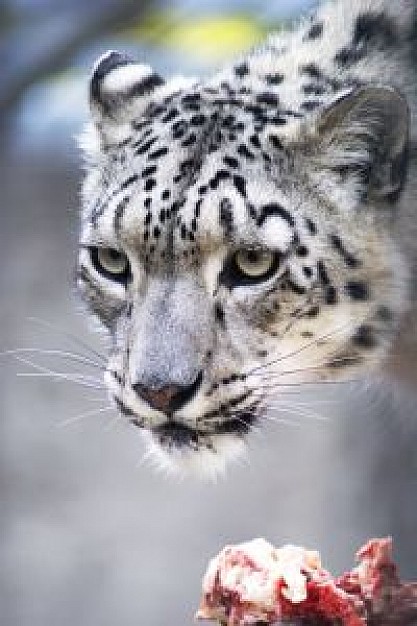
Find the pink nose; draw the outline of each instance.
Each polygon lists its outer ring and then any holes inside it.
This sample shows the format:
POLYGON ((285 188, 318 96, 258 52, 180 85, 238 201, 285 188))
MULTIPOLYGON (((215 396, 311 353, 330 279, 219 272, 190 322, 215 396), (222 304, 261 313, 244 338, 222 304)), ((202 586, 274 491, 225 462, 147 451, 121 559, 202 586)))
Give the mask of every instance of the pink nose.
POLYGON ((178 397, 184 389, 181 386, 171 385, 166 386, 159 389, 152 389, 140 384, 135 384, 133 387, 138 395, 152 407, 165 413, 169 413, 174 403, 174 399, 178 397))
POLYGON ((132 385, 133 388, 138 395, 153 408, 165 413, 169 414, 183 407, 197 392, 201 384, 203 376, 201 371, 191 385, 182 385, 174 384, 162 386, 158 388, 153 388, 141 383, 136 383, 132 385))

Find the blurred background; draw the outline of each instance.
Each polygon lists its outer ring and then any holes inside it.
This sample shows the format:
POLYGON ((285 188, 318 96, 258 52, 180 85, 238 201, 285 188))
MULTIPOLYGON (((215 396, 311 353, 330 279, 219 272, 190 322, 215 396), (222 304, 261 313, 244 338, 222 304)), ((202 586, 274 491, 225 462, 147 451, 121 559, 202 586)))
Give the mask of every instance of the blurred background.
MULTIPOLYGON (((165 478, 143 461, 143 448, 138 432, 120 420, 95 382, 97 371, 54 355, 18 352, 19 361, 4 353, 0 362, 0 626, 128 626, 191 625, 199 596, 201 576, 208 559, 225 544, 263 535, 277 545, 290 541, 321 550, 325 565, 337 572, 351 565, 353 551, 369 536, 393 534, 397 557, 403 576, 417 578, 417 362, 415 314, 411 313, 404 325, 404 330, 381 377, 333 389, 317 389, 289 398, 289 412, 280 425, 270 422, 252 442, 248 459, 216 484, 165 478), (91 388, 75 384, 80 373, 91 376, 91 388), (67 373, 71 380, 49 376, 50 371, 67 373), (36 370, 24 360, 36 363, 36 370)), ((162 74, 204 75, 227 59, 260 41, 268 30, 284 26, 315 3, 307 0, 160 0, 0 0, 0 255, 0 350, 34 348, 91 354, 90 349, 105 351, 105 344, 87 320, 74 292, 72 277, 78 225, 78 195, 83 166, 75 139, 87 115, 87 76, 96 57, 109 48, 121 49, 151 64, 162 74)))

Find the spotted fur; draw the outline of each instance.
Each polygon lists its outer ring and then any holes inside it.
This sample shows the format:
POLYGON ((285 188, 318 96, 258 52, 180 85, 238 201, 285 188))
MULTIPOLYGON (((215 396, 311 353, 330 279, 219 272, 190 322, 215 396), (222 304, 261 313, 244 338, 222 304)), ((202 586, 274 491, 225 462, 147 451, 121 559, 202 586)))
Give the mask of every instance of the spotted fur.
POLYGON ((342 0, 328 3, 290 32, 271 35, 266 44, 204 82, 176 78, 166 83, 150 68, 114 51, 98 60, 90 84, 92 120, 83 140, 88 168, 83 187, 83 207, 78 277, 81 291, 112 337, 112 347, 105 376, 106 384, 122 414, 139 427, 165 463, 221 468, 229 457, 241 451, 245 437, 283 385, 348 377, 378 361, 389 347, 407 302, 407 271, 400 247, 396 244, 393 227, 401 211, 413 203, 412 187, 407 181, 408 147, 415 139, 415 78, 411 70, 413 0, 342 0), (242 253, 248 264, 272 260, 260 278, 242 272, 236 261, 242 253), (98 263, 103 248, 127 265, 116 275, 98 263))

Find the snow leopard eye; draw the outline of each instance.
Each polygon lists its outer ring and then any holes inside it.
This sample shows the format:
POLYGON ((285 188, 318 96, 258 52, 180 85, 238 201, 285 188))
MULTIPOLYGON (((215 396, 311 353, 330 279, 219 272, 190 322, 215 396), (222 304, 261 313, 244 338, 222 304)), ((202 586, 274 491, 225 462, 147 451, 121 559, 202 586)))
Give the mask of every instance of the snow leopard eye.
POLYGON ((259 283, 267 280, 273 276, 280 266, 281 254, 267 250, 255 249, 247 248, 249 249, 241 249, 234 253, 230 260, 226 264, 221 277, 222 283, 229 287, 248 285, 259 283))
POLYGON ((126 285, 131 275, 130 264, 126 254, 113 248, 95 247, 90 248, 91 261, 96 271, 106 278, 126 285))

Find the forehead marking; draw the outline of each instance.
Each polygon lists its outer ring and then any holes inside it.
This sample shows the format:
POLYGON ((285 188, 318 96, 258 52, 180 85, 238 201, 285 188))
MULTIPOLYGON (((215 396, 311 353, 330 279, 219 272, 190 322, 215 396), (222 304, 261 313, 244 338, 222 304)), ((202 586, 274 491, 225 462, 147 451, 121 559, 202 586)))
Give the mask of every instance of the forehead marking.
POLYGON ((256 220, 257 226, 262 226, 267 218, 274 215, 281 217, 283 219, 292 227, 295 225, 294 219, 290 213, 283 207, 277 203, 272 203, 262 206, 259 214, 256 220))
POLYGON ((139 177, 137 172, 129 177, 116 189, 108 196, 103 200, 99 199, 93 207, 90 217, 90 222, 95 229, 97 227, 99 218, 103 215, 111 200, 121 192, 125 190, 132 185, 137 181, 139 177))

